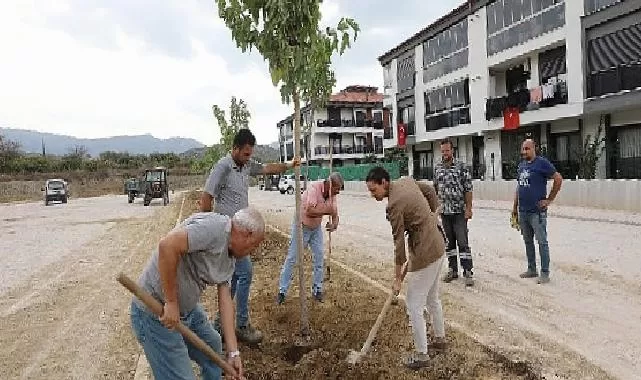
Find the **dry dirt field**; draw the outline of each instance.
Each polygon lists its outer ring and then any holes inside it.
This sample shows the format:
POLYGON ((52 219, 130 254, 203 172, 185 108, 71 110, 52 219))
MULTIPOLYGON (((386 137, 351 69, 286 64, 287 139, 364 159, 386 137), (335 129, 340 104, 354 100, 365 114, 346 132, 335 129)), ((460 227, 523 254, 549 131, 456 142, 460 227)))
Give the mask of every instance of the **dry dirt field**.
MULTIPOLYGON (((478 209, 470 228, 477 269, 477 287, 466 290, 460 283, 442 288, 450 349, 442 353, 434 353, 430 367, 416 373, 399 366, 400 354, 412 348, 403 302, 390 310, 369 355, 357 366, 349 366, 345 360, 350 349, 359 350, 385 301, 386 293, 332 263, 332 283, 326 283, 326 301, 318 304, 309 297, 312 333, 311 345, 303 349, 293 345, 299 330, 298 289, 294 282, 285 305, 275 305, 277 279, 287 244, 286 238, 274 230, 256 256, 251 306, 253 323, 265 332, 265 341, 257 347, 241 347, 248 379, 539 379, 634 379, 638 365, 639 335, 637 327, 641 317, 637 285, 632 281, 640 266, 630 268, 639 237, 631 229, 635 226, 552 218, 552 228, 564 231, 562 240, 557 232, 552 234, 553 264, 557 273, 549 287, 544 288, 513 278, 521 268, 522 254, 517 238, 500 231, 504 228, 503 211, 478 209), (595 234, 606 237, 605 253, 598 253, 587 242, 577 247, 579 234, 595 234), (598 268, 617 269, 617 277, 609 276, 598 268), (577 255, 578 248, 584 265, 569 257, 577 255), (618 257, 614 259, 607 255, 615 246, 618 257)), ((69 204, 44 207, 41 202, 0 206, 0 250, 3 261, 0 273, 4 281, 0 289, 0 379, 133 379, 140 350, 129 327, 129 294, 114 279, 121 270, 136 279, 160 236, 174 226, 181 205, 178 192, 166 208, 156 202, 147 208, 139 204, 127 205, 124 195, 70 200, 69 204)), ((341 200, 341 226, 333 238, 333 257, 387 286, 391 275, 391 234, 381 210, 385 206, 360 195, 343 194, 341 200)), ((251 189, 250 202, 262 208, 270 224, 288 233, 294 197, 251 189)), ((209 291, 202 300, 212 316, 216 308, 214 292, 209 291)), ((196 192, 188 196, 182 216, 187 216, 195 207, 196 192)))

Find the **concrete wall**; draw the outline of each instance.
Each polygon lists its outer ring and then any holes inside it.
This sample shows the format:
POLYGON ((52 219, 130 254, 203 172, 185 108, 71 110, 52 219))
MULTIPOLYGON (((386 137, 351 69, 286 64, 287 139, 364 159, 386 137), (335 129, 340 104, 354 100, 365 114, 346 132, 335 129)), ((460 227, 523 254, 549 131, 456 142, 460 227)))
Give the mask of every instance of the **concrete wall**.
MULTIPOLYGON (((557 205, 619 210, 633 212, 641 212, 641 180, 565 180, 555 202, 557 205)), ((516 181, 508 181, 499 180, 495 181, 474 181, 474 198, 484 200, 513 201, 516 185, 516 181)), ((345 183, 345 190, 350 191, 367 193, 366 183, 359 181, 350 181, 345 183)), ((549 182, 548 191, 551 186, 552 182, 549 182)))

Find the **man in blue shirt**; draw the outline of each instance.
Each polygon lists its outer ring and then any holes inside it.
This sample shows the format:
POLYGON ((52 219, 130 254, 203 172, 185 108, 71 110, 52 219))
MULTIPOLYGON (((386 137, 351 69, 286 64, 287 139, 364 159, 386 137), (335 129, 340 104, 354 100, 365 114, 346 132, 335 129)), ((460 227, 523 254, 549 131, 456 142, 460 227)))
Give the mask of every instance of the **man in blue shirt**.
POLYGON ((523 142, 521 152, 522 160, 518 168, 518 183, 513 206, 512 214, 517 215, 521 231, 525 244, 528 267, 527 271, 521 274, 520 278, 531 278, 538 277, 538 284, 549 283, 549 249, 547 237, 547 208, 552 203, 560 189, 563 179, 552 164, 546 158, 536 155, 535 141, 528 139, 523 142), (537 274, 534 240, 535 235, 539 246, 539 252, 541 259, 541 274, 537 274), (550 194, 546 196, 548 179, 553 179, 553 184, 550 194))

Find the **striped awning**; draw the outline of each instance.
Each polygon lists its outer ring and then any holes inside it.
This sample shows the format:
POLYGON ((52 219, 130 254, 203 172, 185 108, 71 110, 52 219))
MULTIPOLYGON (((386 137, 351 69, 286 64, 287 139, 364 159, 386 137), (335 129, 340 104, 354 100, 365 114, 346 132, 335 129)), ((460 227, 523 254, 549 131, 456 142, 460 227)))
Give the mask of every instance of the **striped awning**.
POLYGON ((539 57, 539 62, 540 78, 547 78, 557 76, 557 75, 567 73, 566 56, 566 52, 565 45, 541 53, 539 57))
POLYGON ((588 63, 590 72, 595 72, 612 68, 625 64, 641 61, 641 24, 636 24, 607 35, 593 39, 588 42, 588 63))

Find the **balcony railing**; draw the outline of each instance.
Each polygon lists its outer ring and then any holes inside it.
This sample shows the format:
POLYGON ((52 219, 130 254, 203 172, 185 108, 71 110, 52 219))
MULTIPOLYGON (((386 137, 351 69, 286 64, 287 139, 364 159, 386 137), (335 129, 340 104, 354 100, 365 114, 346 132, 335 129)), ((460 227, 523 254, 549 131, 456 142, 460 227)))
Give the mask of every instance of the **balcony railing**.
MULTIPOLYGON (((333 146, 332 154, 383 154, 383 147, 381 146, 357 145, 344 145, 340 147, 333 146)), ((321 145, 315 147, 314 151, 316 155, 329 155, 330 153, 331 146, 325 146, 321 145)))
POLYGON ((627 64, 608 69, 595 72, 588 75, 588 97, 595 97, 607 94, 614 94, 626 90, 633 90, 641 87, 641 61, 635 63, 627 64))
POLYGON ((437 114, 426 115, 426 131, 433 131, 438 130, 442 128, 452 127, 463 124, 467 124, 471 123, 469 108, 468 106, 451 110, 437 114))
POLYGON ((529 90, 525 89, 519 90, 506 96, 487 99, 486 106, 486 119, 489 120, 496 118, 503 117, 503 113, 506 108, 512 107, 518 108, 520 113, 554 106, 560 104, 568 104, 567 83, 564 81, 560 81, 555 84, 548 84, 536 87, 529 90))
POLYGON ((317 127, 324 128, 322 127, 347 128, 370 128, 381 129, 383 128, 383 124, 382 120, 366 119, 355 119, 357 120, 349 119, 329 119, 325 120, 317 120, 317 127))

